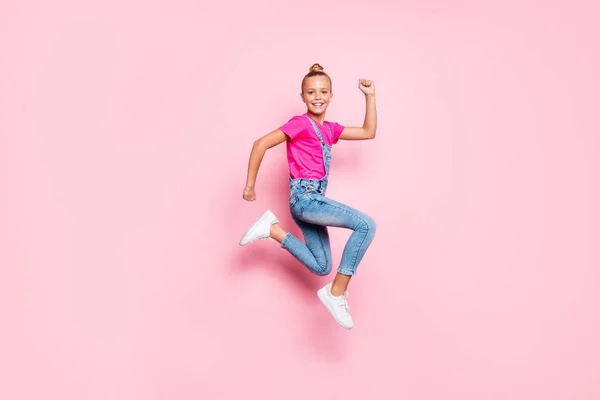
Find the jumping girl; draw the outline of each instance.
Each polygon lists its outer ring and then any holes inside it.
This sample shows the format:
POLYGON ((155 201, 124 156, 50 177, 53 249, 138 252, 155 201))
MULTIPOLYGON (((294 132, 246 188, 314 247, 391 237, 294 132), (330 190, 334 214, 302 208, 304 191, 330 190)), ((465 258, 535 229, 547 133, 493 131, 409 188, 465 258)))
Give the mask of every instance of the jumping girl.
POLYGON ((290 178, 290 197, 289 204, 292 217, 303 233, 305 243, 292 235, 283 228, 274 214, 269 209, 251 226, 240 241, 241 247, 260 239, 274 239, 316 275, 324 276, 331 272, 332 262, 330 243, 327 227, 342 227, 354 230, 344 249, 340 265, 334 280, 317 291, 318 296, 334 318, 343 327, 350 330, 354 325, 347 302, 347 288, 351 277, 356 274, 357 267, 375 236, 375 222, 371 217, 350 207, 325 197, 328 180, 332 146, 339 140, 363 140, 375 138, 377 121, 374 81, 359 78, 359 88, 366 96, 366 112, 363 127, 345 127, 337 123, 325 121, 325 113, 333 96, 331 79, 319 64, 314 64, 302 82, 301 97, 307 108, 307 113, 292 118, 287 123, 256 141, 250 154, 246 184, 243 194, 245 200, 253 202, 256 198, 254 186, 261 162, 267 150, 286 141, 290 178))

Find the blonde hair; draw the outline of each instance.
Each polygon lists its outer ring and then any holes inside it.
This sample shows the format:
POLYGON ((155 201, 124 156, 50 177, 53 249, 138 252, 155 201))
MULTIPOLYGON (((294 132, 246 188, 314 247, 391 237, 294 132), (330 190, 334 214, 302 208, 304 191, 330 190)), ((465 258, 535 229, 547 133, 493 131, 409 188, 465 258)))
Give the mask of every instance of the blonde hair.
POLYGON ((326 76, 330 83, 330 86, 332 86, 332 82, 330 77, 329 77, 327 73, 324 72, 324 69, 320 64, 316 63, 309 68, 309 71, 305 76, 302 81, 302 83, 301 88, 303 92, 304 83, 307 78, 310 78, 316 76, 326 76))

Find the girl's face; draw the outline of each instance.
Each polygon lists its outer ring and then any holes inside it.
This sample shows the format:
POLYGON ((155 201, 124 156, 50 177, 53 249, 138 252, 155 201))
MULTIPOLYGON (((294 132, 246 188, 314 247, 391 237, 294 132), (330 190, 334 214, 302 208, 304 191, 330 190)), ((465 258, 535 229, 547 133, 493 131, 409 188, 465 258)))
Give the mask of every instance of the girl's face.
POLYGON ((315 76, 306 79, 303 86, 303 92, 300 94, 303 101, 307 106, 308 114, 317 115, 324 114, 332 98, 331 85, 329 79, 325 76, 315 76))

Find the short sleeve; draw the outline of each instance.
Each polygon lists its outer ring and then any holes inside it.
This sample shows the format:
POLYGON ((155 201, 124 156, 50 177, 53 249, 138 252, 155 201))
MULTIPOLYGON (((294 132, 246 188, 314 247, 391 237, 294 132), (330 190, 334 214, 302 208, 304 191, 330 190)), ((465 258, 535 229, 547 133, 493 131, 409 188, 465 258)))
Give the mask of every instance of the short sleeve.
POLYGON ((280 128, 281 132, 282 131, 292 140, 296 139, 304 129, 303 121, 301 116, 295 116, 282 126, 280 128))
POLYGON ((343 131, 345 127, 335 122, 327 122, 330 126, 333 135, 332 136, 332 143, 334 144, 338 142, 339 138, 343 131))

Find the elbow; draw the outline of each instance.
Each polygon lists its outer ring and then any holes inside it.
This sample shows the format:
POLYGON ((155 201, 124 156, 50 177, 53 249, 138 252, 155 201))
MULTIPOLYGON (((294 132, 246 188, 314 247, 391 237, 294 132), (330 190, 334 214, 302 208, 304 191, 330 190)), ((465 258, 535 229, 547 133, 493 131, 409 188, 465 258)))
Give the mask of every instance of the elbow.
POLYGON ((256 140, 253 145, 253 150, 257 151, 264 152, 267 150, 267 147, 264 142, 262 138, 256 140))
POLYGON ((362 128, 362 138, 368 140, 374 139, 376 136, 376 132, 377 128, 375 124, 364 124, 362 128))

